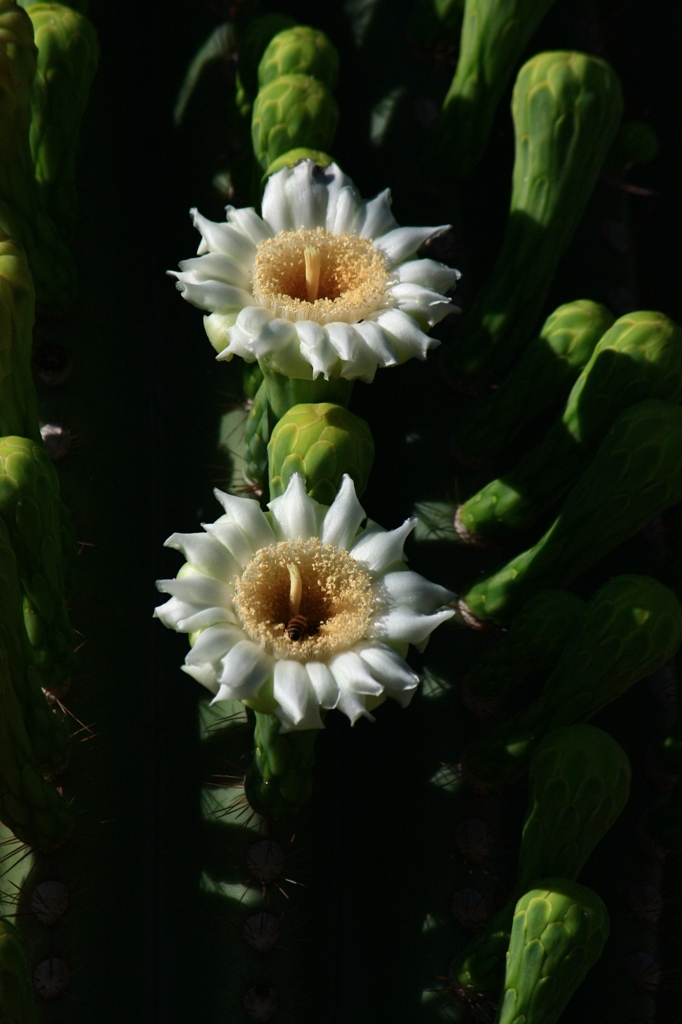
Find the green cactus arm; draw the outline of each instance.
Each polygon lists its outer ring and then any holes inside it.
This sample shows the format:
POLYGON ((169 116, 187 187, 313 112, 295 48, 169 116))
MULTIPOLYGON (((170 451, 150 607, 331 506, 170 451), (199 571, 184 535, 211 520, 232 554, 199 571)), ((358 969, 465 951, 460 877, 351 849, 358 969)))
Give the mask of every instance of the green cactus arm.
POLYGON ((73 822, 70 809, 57 789, 44 779, 36 765, 30 741, 25 729, 21 708, 15 694, 3 637, 0 633, 0 819, 22 841, 38 849, 51 849, 65 841, 71 831, 73 822))
POLYGON ((506 379, 500 386, 465 409, 456 424, 455 445, 469 459, 481 460, 489 458, 512 443, 522 427, 538 415, 561 401, 589 360, 598 341, 613 324, 615 318, 603 305, 589 300, 579 300, 560 306, 547 318, 540 331, 528 345, 506 379))
POLYGON ((99 57, 99 45, 96 31, 89 19, 64 4, 46 2, 33 4, 28 13, 33 24, 38 56, 33 92, 30 142, 37 183, 43 192, 45 207, 61 230, 68 236, 74 229, 77 212, 75 169, 80 127, 99 57))
POLYGON ((529 801, 523 828, 517 886, 525 890, 537 878, 547 874, 576 878, 593 849, 611 827, 622 811, 629 797, 631 773, 629 760, 619 744, 608 734, 586 723, 579 723, 554 729, 545 735, 536 748, 529 766, 529 801))
POLYGON ((24 597, 24 624, 33 652, 33 663, 46 689, 59 693, 69 680, 73 657, 73 635, 66 604, 64 583, 62 511, 58 480, 53 466, 41 446, 25 438, 7 437, 0 439, 0 516, 4 522, 16 556, 19 577, 24 597))
POLYGON ((505 697, 529 672, 552 668, 569 634, 584 610, 585 604, 579 597, 567 591, 545 590, 536 595, 523 606, 498 644, 479 658, 468 671, 462 683, 462 698, 466 708, 483 718, 500 711, 505 697))
POLYGON ((262 88, 283 75, 296 74, 307 74, 321 82, 331 91, 335 89, 338 72, 339 59, 337 50, 324 33, 314 28, 303 25, 296 25, 280 32, 271 39, 265 50, 258 66, 258 85, 262 88))
POLYGON ((514 902, 541 878, 552 875, 575 880, 595 847, 616 820, 628 799, 631 773, 628 759, 621 747, 606 733, 588 724, 583 723, 551 730, 538 745, 530 763, 529 798, 523 829, 516 883, 510 899, 483 930, 451 964, 449 975, 451 982, 465 993, 481 992, 494 996, 501 986, 514 914, 514 902))
POLYGON ((300 404, 293 407, 279 420, 273 431, 268 445, 270 494, 273 498, 284 493, 289 480, 295 472, 301 473, 308 493, 323 504, 330 505, 336 496, 344 474, 349 474, 355 483, 356 493, 359 498, 366 488, 374 456, 374 445, 370 429, 366 422, 342 406, 329 403, 300 404))
POLYGON ((71 255, 46 211, 35 179, 29 141, 32 89, 35 75, 37 51, 33 39, 33 27, 29 15, 10 0, 0 0, 0 33, 6 42, 0 51, 0 183, 0 237, 11 238, 23 244, 33 275, 39 308, 49 311, 63 310, 73 303, 77 284, 75 266, 71 255))
POLYGON ((500 785, 509 783, 523 774, 538 743, 547 731, 588 718, 629 689, 637 681, 661 666, 675 654, 682 640, 682 608, 674 593, 656 580, 642 576, 628 575, 615 577, 596 592, 567 642, 555 668, 547 680, 539 698, 521 712, 467 747, 464 759, 467 770, 473 778, 486 784, 500 785))
POLYGON ((512 103, 516 142, 509 221, 499 257, 484 290, 464 318, 456 340, 443 355, 450 374, 462 380, 500 379, 533 330, 556 267, 583 212, 620 119, 622 104, 620 85, 611 67, 601 59, 572 51, 540 53, 525 64, 517 76, 512 103))
POLYGON ((280 156, 295 148, 303 147, 327 151, 334 137, 338 118, 338 107, 331 93, 323 83, 309 75, 301 74, 283 75, 260 89, 254 103, 252 119, 252 143, 256 159, 265 170, 280 156))
POLYGON ((314 761, 314 745, 320 730, 305 730, 296 732, 282 733, 280 723, 275 715, 254 711, 255 722, 254 733, 254 757, 252 765, 245 777, 245 792, 250 805, 256 812, 266 817, 282 817, 296 813, 308 800, 312 791, 312 773, 314 761))
POLYGON ((437 129, 437 159, 434 163, 440 173, 447 171, 459 179, 467 177, 481 158, 488 141, 496 109, 516 65, 533 33, 552 4, 552 0, 465 0, 459 55, 454 77, 443 102, 443 115, 437 129))
POLYGON ((38 1020, 37 1010, 33 990, 33 982, 29 955, 18 929, 5 918, 0 918, 0 1019, 10 1024, 37 1024, 38 1020))
POLYGON ((0 436, 19 435, 41 444, 36 394, 31 373, 31 353, 35 300, 33 281, 24 252, 17 244, 10 240, 0 241, 0 436))
POLYGON ((5 522, 0 519, 0 634, 4 637, 6 653, 10 674, 36 764, 42 772, 52 773, 62 768, 68 760, 70 744, 70 735, 62 720, 50 707, 43 692, 41 674, 33 664, 33 653, 26 634, 22 612, 24 598, 18 577, 16 561, 5 522))
POLYGON ((602 438, 617 416, 636 403, 651 398, 678 403, 682 398, 682 329, 663 313, 640 311, 622 317, 604 334, 572 389, 562 415, 549 430, 542 441, 503 477, 490 483, 459 508, 456 520, 467 535, 486 540, 493 540, 512 530, 527 528, 566 491, 591 454, 594 443, 602 438))
POLYGON ((682 499, 682 463, 678 455, 682 447, 682 407, 653 399, 633 406, 620 416, 606 436, 593 461, 568 495, 555 522, 536 545, 513 559, 493 575, 469 589, 462 597, 463 607, 476 618, 504 623, 535 593, 542 589, 565 586, 617 545, 635 533, 653 517, 682 499))
POLYGON ((494 1024, 555 1024, 571 997, 602 953, 609 931, 609 918, 602 900, 591 890, 575 882, 559 878, 550 878, 540 881, 516 903, 508 956, 504 992, 494 1024))

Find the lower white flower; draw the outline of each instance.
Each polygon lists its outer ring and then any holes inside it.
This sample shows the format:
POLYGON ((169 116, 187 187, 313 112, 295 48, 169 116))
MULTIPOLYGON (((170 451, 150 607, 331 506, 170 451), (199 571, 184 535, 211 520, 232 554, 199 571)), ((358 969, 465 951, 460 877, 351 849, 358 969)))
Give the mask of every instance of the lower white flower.
POLYGON ((181 551, 188 560, 175 579, 158 581, 157 588, 172 597, 154 613, 168 627, 190 634, 193 644, 182 669, 214 693, 213 703, 236 698, 259 711, 277 714, 283 731, 322 728, 320 709, 340 709, 353 723, 362 716, 372 719, 370 712, 388 696, 407 706, 420 678, 403 660, 410 643, 423 650, 432 631, 455 613, 445 606, 455 595, 406 568, 403 544, 417 521, 409 518, 401 527, 388 532, 371 521, 361 530, 365 515, 347 475, 331 507, 321 505, 306 494, 300 475, 292 476, 285 494, 271 501, 265 514, 254 500, 215 492, 226 513, 213 524, 204 525, 205 533, 173 534, 165 544, 181 551))
POLYGON ((414 258, 418 248, 448 227, 399 227, 392 214, 388 189, 368 202, 361 199, 352 181, 334 164, 322 169, 308 159, 271 175, 266 185, 259 217, 252 208, 226 208, 226 223, 210 222, 193 209, 194 223, 202 235, 197 257, 181 262, 179 272, 172 272, 184 299, 207 312, 205 329, 221 360, 237 355, 288 376, 302 379, 339 377, 372 381, 377 368, 399 364, 413 357, 425 359, 429 349, 440 343, 425 333, 456 308, 445 294, 456 286, 460 272, 434 260, 414 258))

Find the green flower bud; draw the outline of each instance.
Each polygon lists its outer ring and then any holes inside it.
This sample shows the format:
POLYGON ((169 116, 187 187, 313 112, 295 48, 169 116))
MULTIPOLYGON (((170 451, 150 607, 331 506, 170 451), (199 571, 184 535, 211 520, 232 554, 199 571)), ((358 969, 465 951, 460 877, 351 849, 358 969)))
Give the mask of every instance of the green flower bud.
POLYGON ((354 481, 357 493, 360 497, 366 488, 374 456, 374 445, 369 428, 365 421, 341 406, 329 403, 295 405, 280 419, 273 431, 268 447, 271 499, 283 494, 293 473, 301 473, 308 493, 323 504, 330 506, 336 496, 343 475, 348 474, 354 481))
POLYGON ((254 103, 252 125, 252 140, 255 157, 266 170, 278 157, 291 150, 300 147, 327 150, 334 137, 338 116, 338 107, 329 90, 318 80, 306 74, 283 75, 260 90, 254 103))
POLYGON ((552 877, 536 883, 536 887, 523 896, 516 905, 507 962, 505 985, 496 1020, 498 1024, 518 1024, 522 1021, 541 1021, 545 1024, 555 1024, 572 995, 584 979, 587 972, 600 956, 609 933, 609 917, 602 900, 591 890, 573 881, 552 877))
POLYGON ((258 68, 258 81, 261 88, 283 75, 296 74, 305 74, 310 75, 322 82, 329 90, 333 90, 336 84, 339 60, 337 50, 323 32, 308 26, 298 25, 278 33, 271 41, 264 52, 258 68))

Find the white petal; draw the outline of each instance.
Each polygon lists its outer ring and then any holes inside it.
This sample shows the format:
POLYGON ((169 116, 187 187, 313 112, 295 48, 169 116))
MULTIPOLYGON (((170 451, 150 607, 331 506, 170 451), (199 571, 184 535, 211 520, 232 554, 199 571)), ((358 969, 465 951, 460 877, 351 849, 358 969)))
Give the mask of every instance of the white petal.
POLYGON ((217 540, 204 533, 194 533, 188 534, 174 533, 165 541, 164 546, 181 551, 185 556, 188 563, 207 575, 224 580, 228 579, 239 569, 228 550, 217 540))
POLYGON ((330 340, 327 330, 315 321, 297 321, 294 326, 301 345, 301 353, 310 364, 312 368, 313 380, 322 374, 327 381, 332 371, 339 363, 339 355, 330 340))
POLYGON ((216 625, 202 631, 197 638, 195 645, 189 652, 184 660, 184 664, 190 666, 213 665, 216 679, 218 674, 220 663, 225 654, 234 646, 244 639, 244 631, 237 626, 230 626, 216 625))
POLYGON ((317 535, 317 524, 316 511, 320 504, 307 495, 301 475, 296 472, 291 478, 283 495, 272 500, 268 505, 274 519, 273 527, 278 538, 283 540, 292 539, 299 539, 306 540, 317 535))
POLYGON ((353 542, 360 526, 366 515, 356 495, 354 482, 350 476, 344 474, 340 488, 332 504, 326 513, 322 529, 321 540, 323 544, 329 544, 341 549, 348 549, 353 542))
POLYGON ((400 361, 399 352, 390 335, 377 322, 367 319, 357 324, 356 329, 363 339, 373 358, 381 366, 390 366, 395 365, 400 361))
POLYGON ((205 524, 204 528, 229 551, 237 564, 236 574, 240 573, 242 568, 252 560, 254 553, 251 543, 242 532, 226 515, 225 517, 220 517, 214 524, 205 524))
POLYGON ((300 228, 313 228, 326 225, 328 209, 335 210, 338 193, 345 187, 354 187, 352 182, 335 163, 322 170, 310 160, 305 160, 289 168, 284 168, 269 178, 264 193, 262 204, 262 216, 274 232, 293 230, 300 228))
POLYGON ((394 266, 413 254, 428 240, 444 233, 450 228, 449 224, 438 227, 398 227, 375 239, 374 244, 377 249, 384 253, 390 265, 394 266))
POLYGON ((216 694, 219 689, 216 676, 216 672, 212 666, 207 664, 197 665, 192 665, 182 664, 181 670, 195 680, 208 689, 211 693, 216 694))
POLYGON ((323 728, 319 713, 319 706, 306 669, 303 664, 295 661, 275 661, 273 694, 278 706, 275 712, 283 727, 281 731, 289 731, 293 728, 300 729, 308 729, 323 728))
POLYGON ((389 609, 374 617, 368 630, 368 635, 376 637, 384 637, 391 640, 405 641, 417 645, 423 644, 437 626, 453 617, 455 610, 449 609, 431 614, 421 614, 407 607, 402 606, 389 609))
POLYGON ((274 318, 269 311, 256 307, 250 307, 241 311, 234 326, 249 336, 248 348, 252 355, 272 369, 287 376, 308 379, 312 379, 312 370, 310 362, 302 354, 295 323, 279 318, 274 318))
POLYGON ((227 311, 254 304, 255 300, 250 292, 219 280, 209 279, 198 279, 194 273, 174 272, 169 272, 170 276, 176 277, 176 287, 181 293, 183 298, 196 307, 210 312, 217 311, 227 311))
POLYGON ((220 605, 213 606, 183 601, 175 596, 168 601, 154 609, 153 617, 157 618, 167 627, 183 633, 191 633, 215 624, 236 622, 236 615, 232 607, 228 608, 220 605))
POLYGON ((401 283, 415 283, 444 294, 453 289, 461 276, 459 271, 449 267, 442 263, 428 259, 409 260, 399 265, 394 272, 401 283))
POLYGON ((368 348, 356 325, 340 322, 333 322, 326 325, 326 329, 331 342, 343 361, 342 371, 340 375, 348 379, 359 379, 369 382, 373 381, 377 366, 377 359, 368 348))
POLYGON ((180 261, 179 266, 184 275, 189 275, 198 283, 209 281, 216 281, 229 284, 251 293, 251 275, 245 265, 219 253, 210 252, 206 254, 180 261))
POLYGON ((325 663, 319 662, 309 662, 305 666, 312 686, 320 706, 325 709, 335 709, 339 699, 339 687, 325 663))
POLYGON ((298 337, 295 326, 292 322, 282 319, 276 318, 271 320, 252 336, 251 348, 257 358, 272 362, 272 356, 277 357, 275 362, 281 362, 284 350, 291 347, 297 352, 299 348, 298 337))
POLYGON ((355 651, 351 650, 341 653, 330 660, 329 668, 340 690, 347 690, 351 692, 365 695, 380 696, 384 689, 383 685, 377 681, 359 655, 355 651))
POLYGON ((232 587, 224 582, 202 574, 197 573, 178 579, 158 580, 156 586, 161 592, 167 593, 193 605, 201 607, 219 607, 232 608, 232 587))
POLYGON ((269 310, 263 307, 257 306, 250 306, 241 311, 236 321, 235 325, 241 330, 251 339, 259 334, 274 318, 274 314, 269 310))
POLYGON ((396 563, 406 560, 403 549, 406 538, 416 525, 417 519, 413 517, 405 521, 403 525, 391 531, 386 531, 375 525, 369 526, 354 544, 350 551, 351 555, 359 562, 375 573, 381 573, 396 563))
POLYGON ((218 681, 220 688, 213 702, 229 699, 243 700, 254 697, 273 671, 273 659, 259 646, 248 640, 242 639, 224 656, 218 681))
POLYGON ((435 611, 453 600, 456 595, 447 589, 429 581, 414 571, 406 570, 387 573, 376 586, 380 596, 393 606, 402 605, 418 611, 427 613, 435 611))
MULTIPOLYGON (((221 313, 214 312, 209 315, 204 317, 204 328, 210 342, 213 347, 219 354, 218 358, 220 358, 220 353, 224 352, 226 345, 229 344, 231 331, 234 327, 239 311, 232 310, 232 311, 221 313)), ((252 362, 256 359, 252 355, 248 361, 252 362)), ((231 358, 231 354, 222 357, 226 359, 231 358)))
POLYGON ((228 257, 235 262, 250 268, 255 256, 256 246, 252 240, 236 227, 226 223, 218 223, 207 220, 194 208, 191 212, 194 224, 201 233, 203 241, 199 248, 200 256, 209 251, 221 254, 228 257))
POLYGON ((391 291, 391 299, 397 303, 397 308, 410 316, 416 318, 420 327, 426 328, 432 327, 457 308, 446 298, 439 293, 425 288, 423 286, 411 283, 403 283, 392 286, 391 291))
MULTIPOLYGON (((222 316, 218 321, 218 314, 212 314, 204 319, 204 327, 213 347, 218 351, 217 359, 228 361, 235 355, 241 356, 245 361, 252 363, 256 361, 256 357, 252 350, 251 339, 232 319, 225 330, 222 316)), ((233 318, 233 313, 225 315, 233 318)))
POLYGON ((374 644, 356 648, 361 658, 368 666, 373 676, 383 684, 385 688, 391 691, 390 696, 404 706, 409 703, 419 683, 419 677, 393 649, 383 644, 374 644))
POLYGON ((225 208, 228 222, 248 238, 257 247, 260 242, 271 237, 272 234, 268 226, 252 207, 238 208, 229 205, 225 208))
POLYGON ((340 234, 355 232, 359 209, 365 204, 360 202, 354 187, 346 185, 340 189, 336 197, 336 202, 330 205, 327 211, 326 229, 329 233, 340 234))
POLYGON ((376 319, 378 324, 389 333, 399 352, 399 361, 403 362, 412 357, 424 360, 429 349, 439 346, 441 342, 425 334, 414 319, 406 313, 397 309, 393 309, 380 312, 376 319))
POLYGON ((386 189, 374 198, 362 204, 357 225, 357 233, 362 237, 372 240, 385 235, 399 226, 391 212, 391 190, 386 189))
POLYGON ((214 493, 232 522, 239 528, 248 540, 254 552, 260 548, 275 543, 275 538, 268 520, 255 499, 239 497, 215 489, 214 493))
POLYGON ((352 726, 361 717, 367 718, 371 723, 377 721, 367 710, 365 704, 365 695, 357 694, 345 689, 340 689, 339 694, 339 698, 336 709, 344 714, 349 718, 352 726))
POLYGON ((236 624, 238 620, 233 610, 218 607, 198 609, 193 608, 182 616, 176 625, 179 632, 192 633, 210 626, 223 623, 236 624))

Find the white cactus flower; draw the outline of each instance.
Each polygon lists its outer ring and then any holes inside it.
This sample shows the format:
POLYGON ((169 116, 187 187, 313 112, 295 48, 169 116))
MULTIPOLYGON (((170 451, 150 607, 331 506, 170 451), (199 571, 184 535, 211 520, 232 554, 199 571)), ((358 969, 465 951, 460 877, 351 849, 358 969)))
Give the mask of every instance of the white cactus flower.
POLYGON ((330 508, 307 496, 300 474, 294 475, 283 495, 271 501, 265 514, 255 500, 214 492, 226 512, 215 523, 204 526, 205 533, 173 534, 165 544, 182 552, 187 560, 176 579, 157 581, 158 590, 172 596, 154 612, 167 627, 190 634, 193 645, 182 668, 214 694, 213 702, 235 699, 279 718, 282 731, 322 728, 320 709, 340 709, 353 723, 390 697, 407 706, 420 680, 404 659, 410 642, 422 650, 435 627, 455 614, 445 606, 455 595, 406 568, 403 544, 417 521, 409 518, 401 527, 388 532, 372 522, 360 529, 365 516, 350 477, 345 475, 339 492, 330 508))
POLYGON ((194 223, 203 237, 196 257, 180 263, 180 272, 172 272, 184 299, 207 312, 205 330, 220 359, 230 360, 235 354, 290 377, 308 379, 338 377, 371 381, 378 367, 400 364, 413 357, 425 359, 429 349, 440 343, 424 333, 456 308, 445 294, 456 286, 460 273, 435 260, 413 258, 423 243, 445 231, 447 227, 399 227, 390 211, 391 197, 388 189, 369 201, 362 200, 352 182, 334 163, 323 169, 308 159, 271 175, 266 185, 259 217, 252 208, 226 207, 226 223, 212 223, 192 209, 194 223))

